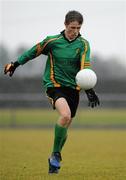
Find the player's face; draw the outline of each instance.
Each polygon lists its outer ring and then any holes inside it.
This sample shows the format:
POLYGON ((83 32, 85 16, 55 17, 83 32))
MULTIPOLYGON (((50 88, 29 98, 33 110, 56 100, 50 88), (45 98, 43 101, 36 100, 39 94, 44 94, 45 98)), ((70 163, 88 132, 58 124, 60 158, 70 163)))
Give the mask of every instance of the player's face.
POLYGON ((65 34, 67 38, 71 40, 75 39, 78 35, 80 31, 82 25, 77 22, 78 21, 74 21, 72 22, 68 23, 70 24, 65 24, 66 29, 65 30, 65 34))

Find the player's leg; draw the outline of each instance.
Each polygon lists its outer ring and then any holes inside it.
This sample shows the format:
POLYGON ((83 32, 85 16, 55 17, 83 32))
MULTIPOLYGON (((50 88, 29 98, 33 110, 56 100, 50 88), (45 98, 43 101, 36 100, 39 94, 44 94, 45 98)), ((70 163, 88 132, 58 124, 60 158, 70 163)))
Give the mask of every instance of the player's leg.
POLYGON ((79 100, 79 92, 75 91, 77 90, 72 90, 69 88, 65 89, 61 88, 51 88, 47 91, 47 95, 51 101, 50 101, 53 106, 53 108, 57 109, 58 113, 59 111, 60 116, 55 127, 55 134, 54 139, 53 152, 50 158, 49 159, 49 173, 58 173, 58 169, 60 168, 61 155, 60 153, 66 141, 67 137, 67 131, 72 121, 72 117, 74 117, 75 116, 79 100))
POLYGON ((60 116, 56 125, 55 126, 55 136, 54 141, 53 152, 61 152, 61 148, 63 148, 60 146, 64 146, 61 144, 64 143, 62 142, 66 140, 68 127, 70 125, 71 119, 71 112, 68 104, 66 100, 67 99, 60 97, 62 98, 57 99, 56 103, 55 101, 55 106, 57 110, 58 111, 60 116))
MULTIPOLYGON (((70 94, 68 90, 66 90, 67 98, 67 102, 69 106, 71 113, 71 118, 68 122, 67 125, 68 129, 70 125, 71 125, 73 117, 75 116, 77 109, 79 101, 79 92, 75 90, 70 91, 70 94)), ((61 151, 67 139, 68 135, 66 133, 66 138, 65 136, 61 144, 61 151)))
POLYGON ((65 98, 61 97, 57 99, 55 103, 55 107, 59 113, 60 116, 56 125, 55 126, 55 135, 54 140, 53 151, 51 157, 49 159, 49 173, 58 173, 58 169, 60 168, 61 155, 60 153, 63 146, 66 140, 67 134, 68 124, 70 124, 71 118, 71 112, 68 104, 65 98))

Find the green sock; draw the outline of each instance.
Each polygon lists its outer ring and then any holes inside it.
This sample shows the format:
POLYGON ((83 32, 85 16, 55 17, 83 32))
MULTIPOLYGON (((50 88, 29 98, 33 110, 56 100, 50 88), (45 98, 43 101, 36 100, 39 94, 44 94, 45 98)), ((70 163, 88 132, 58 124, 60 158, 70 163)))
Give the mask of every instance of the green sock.
POLYGON ((65 139, 67 132, 67 128, 61 126, 57 124, 55 126, 55 134, 54 141, 53 152, 60 152, 61 150, 61 145, 63 141, 63 139, 65 139))
POLYGON ((62 141, 61 144, 61 151, 67 139, 67 133, 66 135, 62 141))

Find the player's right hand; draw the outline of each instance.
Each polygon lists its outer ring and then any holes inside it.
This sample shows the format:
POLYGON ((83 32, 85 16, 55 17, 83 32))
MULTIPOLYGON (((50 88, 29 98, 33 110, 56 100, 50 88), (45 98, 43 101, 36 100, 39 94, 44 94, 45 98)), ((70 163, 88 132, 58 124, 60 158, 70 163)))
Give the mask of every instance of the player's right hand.
POLYGON ((99 97, 98 97, 93 89, 88 89, 90 90, 85 90, 86 93, 89 101, 89 106, 93 108, 98 105, 100 105, 100 102, 99 97))
POLYGON ((10 78, 13 74, 16 68, 17 67, 15 67, 13 62, 10 63, 5 65, 4 70, 4 74, 10 73, 9 74, 10 78))

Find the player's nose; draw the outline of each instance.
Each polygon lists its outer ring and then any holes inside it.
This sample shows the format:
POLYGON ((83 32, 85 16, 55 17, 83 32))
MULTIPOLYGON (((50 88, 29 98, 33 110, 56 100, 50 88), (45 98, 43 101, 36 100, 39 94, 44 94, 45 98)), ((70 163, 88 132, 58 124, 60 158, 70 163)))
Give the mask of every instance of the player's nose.
POLYGON ((75 30, 74 33, 76 36, 78 34, 78 30, 75 30))
POLYGON ((76 32, 76 34, 80 31, 76 28, 74 31, 75 34, 76 32))

